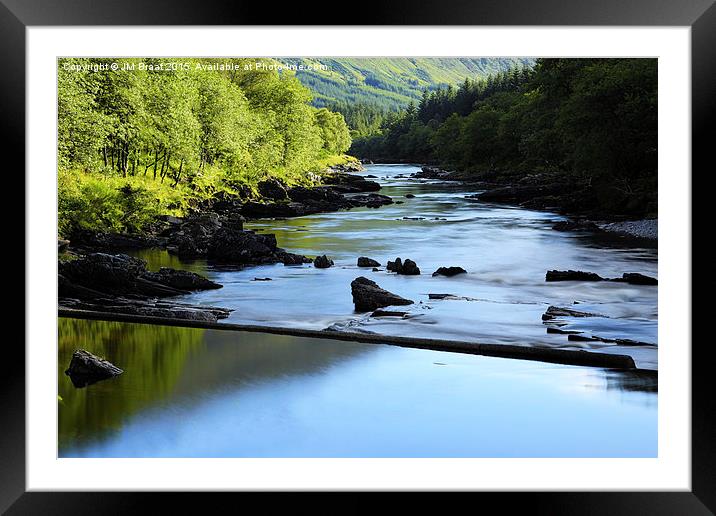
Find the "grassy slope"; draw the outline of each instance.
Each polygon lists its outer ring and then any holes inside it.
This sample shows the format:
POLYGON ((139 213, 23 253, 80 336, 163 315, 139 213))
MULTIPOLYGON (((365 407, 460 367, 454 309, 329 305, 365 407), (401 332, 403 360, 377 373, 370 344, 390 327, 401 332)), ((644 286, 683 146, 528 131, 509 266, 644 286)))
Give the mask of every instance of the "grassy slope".
POLYGON ((322 64, 328 66, 329 70, 296 71, 296 77, 314 92, 314 104, 322 106, 337 100, 351 103, 360 102, 375 104, 392 109, 403 107, 412 100, 418 100, 425 88, 434 88, 440 85, 461 83, 466 77, 474 78, 481 77, 524 64, 532 65, 533 60, 528 58, 341 58, 335 59, 323 58, 280 59, 283 63, 295 65, 299 64, 310 65, 322 64))

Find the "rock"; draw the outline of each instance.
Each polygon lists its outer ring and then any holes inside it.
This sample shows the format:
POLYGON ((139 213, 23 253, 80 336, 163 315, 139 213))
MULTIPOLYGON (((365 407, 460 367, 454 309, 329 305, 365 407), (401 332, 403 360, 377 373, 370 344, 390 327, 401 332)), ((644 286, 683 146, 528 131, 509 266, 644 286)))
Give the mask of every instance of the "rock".
POLYGON ((281 262, 285 264, 304 263, 310 260, 303 256, 291 254, 277 247, 275 235, 271 234, 259 234, 246 230, 240 230, 230 227, 222 227, 213 234, 209 241, 207 251, 207 257, 212 260, 240 265, 248 265, 277 263, 281 262))
POLYGON ((59 297, 70 297, 85 299, 130 295, 137 297, 164 297, 187 294, 189 290, 199 290, 221 288, 221 286, 195 273, 164 268, 157 272, 146 271, 146 262, 140 259, 121 254, 113 255, 102 253, 93 253, 71 261, 60 262, 58 266, 58 289, 59 297))
POLYGON ((210 322, 216 322, 229 316, 232 310, 226 308, 203 305, 193 305, 184 303, 170 302, 153 299, 144 299, 116 297, 109 298, 105 297, 92 300, 83 300, 67 298, 60 299, 60 307, 64 308, 133 315, 145 317, 155 317, 210 322))
POLYGON ((560 328, 552 327, 548 327, 545 331, 549 334, 559 334, 574 335, 582 333, 581 331, 571 330, 564 330, 560 328))
POLYGON ((413 301, 404 298, 380 288, 376 283, 366 278, 361 276, 351 282, 351 290, 354 304, 357 311, 371 311, 388 306, 397 305, 406 305, 413 304, 413 301))
POLYGON ((420 275, 420 270, 415 262, 407 258, 403 264, 402 270, 398 272, 398 274, 407 275, 420 275))
POLYGON ((629 284, 638 285, 657 285, 659 281, 655 278, 640 274, 641 273, 624 273, 621 278, 615 278, 610 281, 625 282, 629 284))
POLYGON ((449 267, 439 267, 431 276, 437 276, 441 275, 443 276, 452 277, 459 274, 466 274, 466 270, 460 267, 456 266, 449 267))
POLYGON ((440 300, 451 297, 455 297, 451 294, 431 293, 429 294, 428 295, 429 299, 440 300))
POLYGON ((563 281, 604 281, 605 279, 595 273, 589 272, 569 270, 565 271, 551 270, 546 273, 546 282, 563 281))
POLYGON ((65 372, 70 378, 75 387, 84 387, 102 380, 114 377, 123 373, 123 370, 108 361, 98 357, 81 348, 73 352, 72 358, 68 368, 65 372))
POLYGON ((377 208, 384 205, 393 204, 393 200, 389 196, 372 193, 367 194, 349 194, 345 196, 346 201, 350 204, 350 207, 360 207, 377 208))
POLYGON ((397 257, 395 261, 388 261, 387 264, 386 269, 391 272, 395 272, 398 273, 398 271, 402 270, 402 262, 401 258, 397 257))
POLYGON ((288 195, 285 187, 283 183, 276 179, 269 179, 258 182, 257 186, 259 193, 265 198, 270 199, 275 201, 279 201, 288 199, 288 195))
POLYGON ((375 266, 372 270, 374 272, 378 272, 382 270, 376 267, 375 266))
POLYGON ((272 281, 272 279, 267 277, 263 278, 260 278, 256 277, 251 281, 272 281))
POLYGON ((379 267, 382 265, 377 261, 367 257, 359 257, 357 261, 357 266, 362 267, 379 267))
POLYGON ((334 262, 329 258, 325 255, 323 255, 315 258, 313 262, 314 266, 314 267, 323 269, 324 268, 328 268, 334 265, 334 262))
POLYGON ((600 229, 594 222, 582 220, 567 220, 565 221, 560 221, 554 224, 552 229, 559 231, 599 231, 600 229))
POLYGON ((402 275, 420 275, 420 270, 415 262, 407 258, 403 263, 401 258, 397 257, 395 261, 388 261, 387 270, 402 275))
POLYGON ((59 239, 58 237, 58 252, 62 252, 66 250, 67 250, 68 246, 69 246, 70 242, 69 240, 59 239))
POLYGON ((148 248, 158 246, 159 242, 157 238, 149 236, 107 232, 97 232, 86 230, 76 230, 70 236, 70 240, 74 248, 84 249, 96 251, 115 251, 120 250, 148 248))
POLYGON ((188 271, 162 267, 158 272, 147 272, 142 275, 143 278, 177 289, 193 291, 198 290, 218 289, 223 287, 222 286, 198 274, 188 271))
POLYGON ((378 309, 380 310, 375 310, 371 315, 371 317, 402 317, 408 314, 408 312, 394 311, 388 311, 382 310, 378 309))
POLYGON ((405 198, 415 198, 415 195, 410 193, 405 195, 405 198))
POLYGON ((550 306, 547 310, 542 316, 542 321, 549 321, 559 317, 601 317, 597 314, 583 312, 562 307, 550 306))

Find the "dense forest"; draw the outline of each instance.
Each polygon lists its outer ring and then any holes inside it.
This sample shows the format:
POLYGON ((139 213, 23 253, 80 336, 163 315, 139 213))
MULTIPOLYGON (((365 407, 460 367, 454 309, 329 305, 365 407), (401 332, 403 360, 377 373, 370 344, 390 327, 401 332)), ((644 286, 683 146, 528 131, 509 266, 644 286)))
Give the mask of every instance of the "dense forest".
POLYGON ((60 235, 78 228, 124 231, 140 229, 160 214, 180 214, 193 205, 222 192, 232 195, 250 191, 258 181, 267 177, 277 177, 290 184, 309 182, 310 174, 346 160, 344 153, 352 142, 343 115, 311 105, 312 93, 291 74, 256 65, 270 60, 242 59, 94 59, 59 59, 58 65, 58 210, 60 235))
POLYGON ((463 172, 472 178, 514 180, 537 174, 557 176, 589 186, 595 200, 608 211, 623 211, 648 215, 656 213, 657 129, 657 61, 653 59, 539 59, 533 68, 517 68, 492 75, 486 79, 466 80, 456 88, 450 86, 433 91, 425 91, 418 105, 411 105, 397 116, 387 118, 378 133, 355 139, 349 152, 359 157, 372 160, 426 162, 463 172))

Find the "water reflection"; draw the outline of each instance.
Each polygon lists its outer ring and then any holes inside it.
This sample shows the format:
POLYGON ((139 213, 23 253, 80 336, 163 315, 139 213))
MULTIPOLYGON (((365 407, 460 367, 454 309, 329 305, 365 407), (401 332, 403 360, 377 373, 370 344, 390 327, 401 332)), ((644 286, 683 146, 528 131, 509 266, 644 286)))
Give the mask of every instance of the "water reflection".
POLYGON ((59 392, 59 456, 170 457, 324 457, 460 457, 656 456, 657 438, 655 377, 615 371, 337 341, 240 332, 228 332, 118 323, 60 319, 59 392), (122 376, 77 390, 62 372, 77 346, 103 356, 126 370, 122 376))

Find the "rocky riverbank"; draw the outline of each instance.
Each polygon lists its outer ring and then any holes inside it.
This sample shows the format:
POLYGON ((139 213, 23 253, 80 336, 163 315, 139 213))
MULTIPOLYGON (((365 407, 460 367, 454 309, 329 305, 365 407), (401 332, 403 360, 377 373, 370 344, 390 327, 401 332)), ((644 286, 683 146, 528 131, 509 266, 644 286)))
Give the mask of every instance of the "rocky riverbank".
POLYGON ((605 232, 641 239, 658 240, 658 219, 624 220, 625 216, 606 211, 599 206, 594 188, 577 180, 558 174, 535 174, 523 177, 516 181, 510 181, 496 174, 482 174, 477 181, 474 176, 458 171, 450 171, 432 166, 423 166, 421 170, 413 174, 413 178, 463 182, 483 191, 466 196, 467 199, 484 202, 512 204, 529 209, 554 211, 574 218, 555 225, 554 229, 564 231, 582 231, 605 232))

